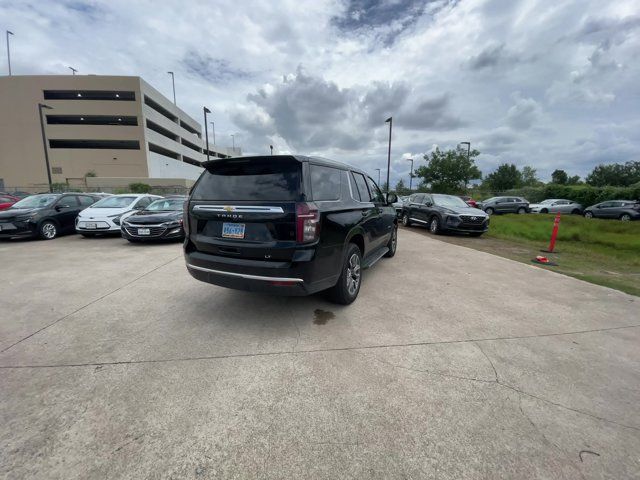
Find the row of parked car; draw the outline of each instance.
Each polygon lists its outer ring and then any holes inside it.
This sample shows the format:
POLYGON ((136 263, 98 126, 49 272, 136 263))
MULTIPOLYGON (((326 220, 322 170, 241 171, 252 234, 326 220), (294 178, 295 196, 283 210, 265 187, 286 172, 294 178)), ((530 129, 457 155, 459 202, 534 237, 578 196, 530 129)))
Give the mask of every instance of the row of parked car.
MULTIPOLYGON (((100 235, 117 234, 132 242, 166 239, 184 239, 183 219, 183 208, 186 196, 162 196, 147 194, 126 194, 114 195, 99 193, 52 193, 31 195, 13 202, 0 211, 0 238, 10 238, 33 237, 50 240, 62 234, 76 232, 86 237, 94 237, 100 235)), ((0 200, 4 199, 4 194, 0 194, 0 200)))

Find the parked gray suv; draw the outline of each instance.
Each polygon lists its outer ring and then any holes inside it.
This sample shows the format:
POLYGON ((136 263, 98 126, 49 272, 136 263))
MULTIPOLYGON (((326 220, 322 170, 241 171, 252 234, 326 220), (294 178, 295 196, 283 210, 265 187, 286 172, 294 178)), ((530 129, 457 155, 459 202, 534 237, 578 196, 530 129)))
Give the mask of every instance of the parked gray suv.
POLYGON ((513 213, 524 214, 530 212, 529 206, 529 202, 525 199, 518 197, 500 196, 502 197, 493 197, 478 203, 478 208, 484 211, 488 214, 491 215, 495 213, 513 213))

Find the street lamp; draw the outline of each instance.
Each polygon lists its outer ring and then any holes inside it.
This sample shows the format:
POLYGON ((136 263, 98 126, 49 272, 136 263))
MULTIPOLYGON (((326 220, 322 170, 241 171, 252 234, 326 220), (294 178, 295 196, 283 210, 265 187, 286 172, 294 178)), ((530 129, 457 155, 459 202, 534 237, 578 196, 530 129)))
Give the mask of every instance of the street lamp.
POLYGON ((273 145, 268 146, 270 147, 270 151, 272 156, 273 156, 273 145))
MULTIPOLYGON (((470 156, 470 142, 460 142, 460 145, 467 145, 467 164, 469 164, 470 156)), ((467 193, 467 188, 468 180, 469 179, 465 178, 465 193, 467 193)))
POLYGON ((177 105, 176 101, 175 84, 174 72, 170 71, 166 72, 171 75, 172 79, 173 97, 174 101, 174 105, 177 105))
POLYGON ((66 67, 68 68, 72 71, 72 75, 74 75, 75 77, 75 75, 78 70, 70 66, 66 67))
POLYGON ((392 125, 392 117, 387 118, 384 123, 389 123, 389 132, 388 153, 387 175, 387 193, 389 193, 390 184, 389 186, 390 178, 390 157, 391 147, 392 125))
POLYGON ((41 129, 45 160, 49 189, 50 193, 53 193, 52 185, 52 181, 50 168, 50 164, 48 154, 47 142, 46 137, 44 123, 42 109, 51 109, 53 108, 43 103, 38 103, 38 107, 41 129))
POLYGON ((12 74, 10 56, 9 37, 10 35, 14 36, 14 33, 8 30, 6 30, 6 35, 7 55, 8 66, 9 76, 13 75, 12 74))
POLYGON ((379 168, 374 169, 378 172, 378 185, 380 185, 380 179, 381 169, 379 168))
POLYGON ((206 140, 206 149, 207 161, 209 161, 210 160, 208 135, 208 127, 207 114, 212 112, 206 107, 203 107, 204 117, 205 132, 206 140))
POLYGON ((413 173, 414 159, 408 159, 406 160, 411 162, 410 180, 410 184, 409 188, 411 192, 412 190, 412 183, 413 173))

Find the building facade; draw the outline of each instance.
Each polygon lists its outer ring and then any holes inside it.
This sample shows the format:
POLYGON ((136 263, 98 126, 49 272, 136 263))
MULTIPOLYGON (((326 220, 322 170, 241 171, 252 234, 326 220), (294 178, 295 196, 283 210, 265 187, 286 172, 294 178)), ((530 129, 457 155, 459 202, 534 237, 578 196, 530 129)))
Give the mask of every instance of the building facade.
MULTIPOLYGON (((45 144, 48 151, 52 183, 66 184, 75 189, 98 185, 109 187, 109 183, 120 185, 137 182, 166 185, 175 181, 176 185, 190 185, 202 172, 201 163, 206 160, 202 129, 200 124, 139 77, 117 76, 10 76, 0 78, 0 190, 15 190, 40 191, 48 189, 48 180, 44 149, 45 144), (44 142, 39 117, 39 104, 47 105, 41 109, 44 125, 44 142)), ((210 143, 209 157, 223 158, 242 155, 240 149, 218 148, 210 143)))

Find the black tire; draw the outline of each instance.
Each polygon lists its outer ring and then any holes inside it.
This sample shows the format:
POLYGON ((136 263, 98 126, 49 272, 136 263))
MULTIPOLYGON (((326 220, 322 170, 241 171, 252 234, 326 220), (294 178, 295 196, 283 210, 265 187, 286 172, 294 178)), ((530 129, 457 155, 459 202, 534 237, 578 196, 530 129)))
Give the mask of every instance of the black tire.
POLYGON ((338 304, 347 305, 352 303, 357 298, 361 284, 362 274, 361 263, 362 265, 362 255, 357 245, 350 243, 347 247, 340 276, 336 285, 327 291, 329 299, 333 302, 338 304), (357 262, 357 269, 353 268, 357 262), (355 290, 353 282, 355 279, 355 290), (357 278, 354 277, 354 270, 357 278), (356 262, 353 261, 355 256, 356 262))
POLYGON ((527 212, 526 208, 523 207, 520 207, 519 209, 518 207, 517 214, 526 214, 527 212))
POLYGON ((38 229, 38 235, 40 239, 47 240, 51 240, 57 237, 59 232, 57 223, 51 220, 44 220, 40 225, 38 229))
POLYGON ((479 237, 483 235, 485 233, 483 232, 475 232, 468 234, 472 237, 479 237))
POLYGON ((630 221, 631 219, 631 218, 630 214, 625 213, 620 216, 620 220, 623 221, 630 221))
POLYGON ((594 217, 592 212, 588 211, 584 213, 584 217, 587 219, 592 219, 594 217))
POLYGON ((437 235, 441 233, 441 227, 439 218, 437 216, 433 216, 429 221, 429 225, 428 226, 430 233, 437 235))
POLYGON ((540 210, 540 213, 545 214, 550 212, 547 211, 549 210, 545 208, 545 209, 540 210))
POLYGON ((408 227, 409 227, 413 224, 412 223, 409 217, 408 213, 404 212, 402 216, 402 222, 403 226, 408 227))
POLYGON ((496 212, 495 211, 492 207, 488 207, 484 210, 488 215, 492 215, 496 212))
POLYGON ((394 224, 391 237, 388 242, 386 247, 390 250, 384 255, 387 258, 391 258, 395 255, 397 247, 397 242, 398 226, 394 224))

